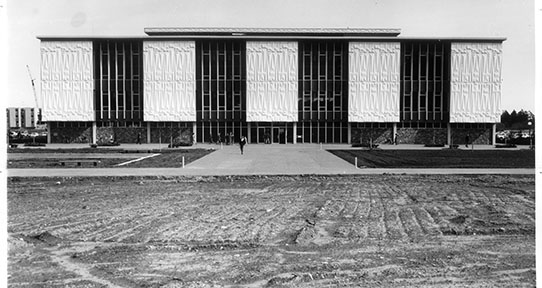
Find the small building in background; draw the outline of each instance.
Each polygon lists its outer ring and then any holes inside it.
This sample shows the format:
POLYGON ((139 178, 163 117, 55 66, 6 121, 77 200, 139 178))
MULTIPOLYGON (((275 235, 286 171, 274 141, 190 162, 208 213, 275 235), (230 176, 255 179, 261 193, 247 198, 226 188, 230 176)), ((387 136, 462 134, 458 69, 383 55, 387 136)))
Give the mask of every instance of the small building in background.
POLYGON ((19 108, 8 108, 6 109, 7 123, 7 128, 10 129, 16 129, 20 128, 20 121, 19 108))
POLYGON ((32 129, 37 128, 41 123, 42 125, 41 118, 41 108, 19 107, 11 107, 6 109, 7 123, 7 128, 10 129, 25 129, 23 128, 32 129))

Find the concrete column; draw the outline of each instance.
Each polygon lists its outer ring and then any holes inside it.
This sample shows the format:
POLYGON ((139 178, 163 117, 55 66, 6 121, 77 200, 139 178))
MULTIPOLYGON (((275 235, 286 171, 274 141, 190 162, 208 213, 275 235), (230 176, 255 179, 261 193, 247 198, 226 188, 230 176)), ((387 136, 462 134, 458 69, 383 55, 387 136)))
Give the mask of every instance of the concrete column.
POLYGON ((452 135, 451 124, 449 123, 447 123, 447 145, 452 145, 452 135))
POLYGON ((147 143, 151 143, 151 123, 149 122, 147 122, 147 143))
MULTIPOLYGON (((247 143, 250 143, 251 139, 250 141, 251 137, 251 124, 249 121, 247 124, 247 143)), ((242 136, 241 134, 240 136, 242 136)))
POLYGON ((297 124, 295 121, 293 124, 293 144, 296 144, 297 142, 297 124))
POLYGON ((496 129, 497 125, 495 122, 492 126, 492 135, 491 133, 492 141, 492 145, 495 146, 496 144, 496 129))
POLYGON ((197 143, 197 127, 196 122, 193 122, 192 133, 193 131, 194 140, 193 138, 194 143, 197 143))
POLYGON ((352 127, 350 121, 348 124, 347 142, 349 144, 351 144, 351 131, 352 127))
MULTIPOLYGON (((95 144, 97 143, 97 124, 96 122, 92 122, 92 143, 95 144)), ((48 140, 49 142, 49 139, 48 140)))
MULTIPOLYGON (((47 127, 47 144, 51 144, 51 139, 52 133, 50 128, 51 128, 50 122, 48 122, 46 123, 47 127)), ((94 134, 95 135, 94 131, 93 130, 93 138, 95 138, 94 134)), ((95 121, 94 124, 95 126, 95 121)), ((94 142, 95 144, 95 139, 94 142)))
POLYGON ((395 143, 397 143, 396 134, 397 136, 397 123, 393 123, 393 133, 392 137, 393 141, 393 145, 395 143))

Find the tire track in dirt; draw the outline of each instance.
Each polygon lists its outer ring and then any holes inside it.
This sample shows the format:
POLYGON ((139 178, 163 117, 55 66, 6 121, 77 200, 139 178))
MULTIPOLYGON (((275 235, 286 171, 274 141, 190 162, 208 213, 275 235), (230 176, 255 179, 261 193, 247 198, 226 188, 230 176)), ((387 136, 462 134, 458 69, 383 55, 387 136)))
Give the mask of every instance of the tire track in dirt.
POLYGON ((379 195, 375 195, 379 187, 374 187, 372 184, 369 190, 370 208, 367 220, 368 220, 367 226, 368 224, 367 238, 374 239, 381 239, 385 238, 386 230, 383 219, 383 204, 382 199, 379 195))
POLYGON ((390 210, 392 209, 386 209, 384 218, 385 224, 387 228, 387 236, 389 239, 396 240, 404 240, 408 238, 408 236, 406 233, 402 223, 399 218, 398 213, 396 209, 390 210))
POLYGON ((423 236, 424 235, 423 231, 414 214, 411 208, 404 208, 399 211, 399 217, 401 220, 402 225, 405 229, 405 231, 409 238, 410 239, 414 240, 419 238, 423 236))
POLYGON ((368 218, 371 207, 371 204, 369 195, 368 190, 357 186, 352 189, 356 194, 357 207, 353 216, 353 220, 351 224, 346 228, 349 232, 347 234, 349 239, 356 239, 357 241, 361 241, 367 238, 368 232, 368 218))
MULTIPOLYGON (((107 287, 118 288, 122 288, 106 279, 101 278, 94 275, 90 272, 92 267, 86 264, 80 263, 72 260, 70 256, 77 252, 81 252, 81 247, 76 248, 70 247, 62 249, 57 250, 55 249, 47 249, 50 253, 51 258, 52 262, 62 267, 65 271, 73 273, 79 277, 78 281, 88 281, 92 283, 96 283, 107 287)), ((69 284, 67 283, 63 283, 64 285, 69 284)), ((88 247, 82 249, 88 249, 88 247)))
POLYGON ((442 235, 438 226, 433 220, 433 219, 429 213, 423 208, 425 207, 414 207, 413 210, 415 216, 418 223, 422 229, 424 234, 427 235, 434 236, 438 236, 442 235))

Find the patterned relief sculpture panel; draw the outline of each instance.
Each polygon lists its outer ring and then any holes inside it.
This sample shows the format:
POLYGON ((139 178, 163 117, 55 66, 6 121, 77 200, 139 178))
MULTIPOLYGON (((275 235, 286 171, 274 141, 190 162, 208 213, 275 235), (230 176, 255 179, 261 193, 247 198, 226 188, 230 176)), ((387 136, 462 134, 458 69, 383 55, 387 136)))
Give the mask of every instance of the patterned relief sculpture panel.
POLYGON ((246 46, 247 60, 247 109, 246 116, 248 122, 254 121, 270 122, 274 121, 281 122, 297 122, 298 114, 297 100, 298 96, 298 46, 297 42, 247 42, 246 46))
POLYGON ((43 104, 43 121, 94 121, 93 94, 93 77, 92 42, 88 41, 41 41, 41 93, 43 104))
POLYGON ((195 41, 146 41, 143 43, 144 71, 144 121, 196 121, 195 88, 195 41))
POLYGON ((398 122, 400 114, 400 43, 364 42, 351 42, 349 46, 349 109, 348 120, 351 122, 398 122))
POLYGON ((450 122, 461 123, 477 122, 482 123, 495 123, 500 122, 501 106, 501 91, 502 79, 501 75, 502 55, 502 43, 452 43, 451 50, 451 86, 450 109, 450 122))

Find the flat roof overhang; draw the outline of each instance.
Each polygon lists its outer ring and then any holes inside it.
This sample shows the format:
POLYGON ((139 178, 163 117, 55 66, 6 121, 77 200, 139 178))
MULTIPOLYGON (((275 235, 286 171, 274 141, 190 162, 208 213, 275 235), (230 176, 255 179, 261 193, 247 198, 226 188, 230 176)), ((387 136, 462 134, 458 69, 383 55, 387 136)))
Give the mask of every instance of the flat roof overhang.
POLYGON ((262 36, 269 37, 286 36, 290 37, 295 36, 300 37, 339 37, 382 36, 393 37, 397 36, 401 33, 401 29, 389 28, 209 28, 187 28, 183 27, 179 28, 170 27, 158 28, 144 28, 144 32, 150 36, 238 36, 262 36))
POLYGON ((83 41, 106 40, 133 40, 156 41, 192 40, 203 39, 237 39, 261 41, 272 40, 306 40, 317 39, 340 40, 356 41, 379 42, 397 42, 420 41, 434 41, 457 42, 471 42, 475 43, 480 42, 503 42, 508 39, 504 37, 447 37, 443 38, 433 37, 374 37, 352 36, 348 37, 330 36, 322 36, 318 37, 314 36, 234 36, 227 37, 223 36, 208 36, 202 35, 198 36, 190 35, 184 36, 159 36, 155 37, 143 36, 105 36, 101 37, 93 36, 37 36, 38 39, 44 41, 83 41))

